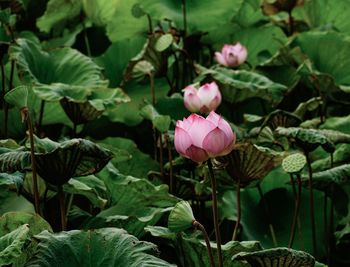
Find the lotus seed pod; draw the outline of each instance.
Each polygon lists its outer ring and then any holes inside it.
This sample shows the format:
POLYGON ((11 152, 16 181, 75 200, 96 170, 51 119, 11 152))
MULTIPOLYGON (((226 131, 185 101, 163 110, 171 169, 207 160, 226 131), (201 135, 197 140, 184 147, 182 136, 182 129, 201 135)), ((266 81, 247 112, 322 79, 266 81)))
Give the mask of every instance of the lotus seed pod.
POLYGON ((17 108, 21 109, 25 107, 27 107, 28 91, 28 87, 26 86, 18 86, 5 94, 5 98, 6 102, 17 107, 17 108))
POLYGON ((290 155, 283 159, 282 164, 282 168, 283 168, 285 172, 293 174, 294 173, 299 173, 304 167, 307 162, 306 158, 303 154, 297 153, 290 155))
POLYGON ((179 202, 178 202, 170 213, 168 220, 168 227, 171 231, 176 232, 180 232, 192 227, 192 224, 195 219, 190 205, 187 201, 181 201, 179 202))

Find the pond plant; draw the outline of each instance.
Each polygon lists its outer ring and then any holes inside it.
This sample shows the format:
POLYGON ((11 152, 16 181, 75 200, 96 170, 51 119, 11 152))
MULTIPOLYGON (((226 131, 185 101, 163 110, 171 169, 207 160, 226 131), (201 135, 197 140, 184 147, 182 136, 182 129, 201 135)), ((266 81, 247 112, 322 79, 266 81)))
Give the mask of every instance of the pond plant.
POLYGON ((109 266, 250 267, 312 267, 317 266, 350 267, 350 45, 349 0, 183 0, 179 1, 167 0, 7 0, 0 3, 0 266, 22 267, 27 266, 109 266))

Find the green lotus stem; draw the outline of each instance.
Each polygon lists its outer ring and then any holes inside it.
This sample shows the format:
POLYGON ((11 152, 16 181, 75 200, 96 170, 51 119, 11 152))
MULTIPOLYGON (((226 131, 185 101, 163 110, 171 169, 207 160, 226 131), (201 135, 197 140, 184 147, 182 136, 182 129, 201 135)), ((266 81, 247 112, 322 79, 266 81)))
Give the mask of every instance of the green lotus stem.
POLYGON ((87 34, 86 25, 85 27, 85 23, 86 22, 82 21, 83 30, 84 34, 84 40, 86 48, 87 54, 90 58, 91 56, 91 50, 88 37, 87 34))
POLYGON ((240 225, 241 215, 241 209, 240 192, 240 179, 238 179, 237 187, 236 191, 237 197, 237 218, 233 233, 232 240, 233 241, 235 241, 237 237, 238 231, 240 225))
POLYGON ((35 212, 40 215, 40 208, 39 197, 38 184, 37 177, 36 164, 34 150, 34 139, 33 128, 28 108, 22 108, 21 112, 26 120, 29 133, 30 145, 31 165, 32 172, 33 186, 34 202, 35 212))
POLYGON ((38 121, 39 129, 40 129, 42 125, 43 116, 44 114, 45 104, 45 100, 42 100, 41 103, 39 117, 39 123, 38 121))
POLYGON ((65 231, 66 229, 66 215, 65 202, 65 198, 62 186, 58 186, 58 194, 60 209, 61 227, 62 231, 65 231))
POLYGON ((184 37, 186 36, 187 30, 187 17, 186 4, 186 0, 182 0, 182 5, 183 21, 184 33, 184 37))
POLYGON ((294 240, 297 223, 300 207, 300 203, 302 186, 300 174, 297 174, 297 178, 298 190, 296 196, 295 202, 295 206, 293 218, 291 229, 290 240, 289 238, 288 248, 292 248, 294 240))
POLYGON ((309 184, 310 204, 310 214, 311 220, 312 234, 313 254, 316 255, 317 253, 316 233, 315 216, 314 204, 313 185, 311 161, 309 155, 309 153, 305 152, 305 155, 307 160, 309 179, 309 184))
POLYGON ((278 245, 274 229, 273 225, 271 221, 271 218, 267 203, 265 199, 264 195, 261 188, 260 184, 258 184, 257 187, 261 200, 263 204, 264 209, 266 216, 268 219, 270 234, 271 234, 271 238, 275 247, 279 246, 278 245))
POLYGON ((216 190, 217 192, 216 186, 216 182, 213 169, 211 160, 209 158, 207 162, 210 176, 212 188, 212 198, 213 206, 212 204, 213 216, 213 220, 216 238, 219 267, 223 267, 223 261, 221 247, 221 237, 218 220, 218 214, 217 199, 216 190))
POLYGON ((74 193, 71 193, 69 196, 67 207, 66 212, 66 219, 67 217, 72 205, 74 197, 74 193))
POLYGON ((147 17, 149 29, 149 34, 152 34, 153 32, 153 28, 151 16, 147 13, 146 15, 147 17))
POLYGON ((293 35, 294 31, 294 19, 292 15, 292 11, 291 9, 288 13, 288 18, 289 32, 289 36, 293 35))
POLYGON ((166 132, 165 135, 165 140, 168 152, 169 171, 169 190, 172 195, 174 192, 173 170, 173 166, 172 162, 173 158, 172 157, 172 153, 169 138, 168 132, 166 132))
POLYGON ((215 263, 211 248, 210 244, 210 240, 208 235, 206 231, 204 226, 200 223, 198 221, 194 220, 192 224, 193 226, 194 227, 198 229, 202 232, 205 239, 205 241, 207 248, 209 258, 211 267, 215 267, 215 263))

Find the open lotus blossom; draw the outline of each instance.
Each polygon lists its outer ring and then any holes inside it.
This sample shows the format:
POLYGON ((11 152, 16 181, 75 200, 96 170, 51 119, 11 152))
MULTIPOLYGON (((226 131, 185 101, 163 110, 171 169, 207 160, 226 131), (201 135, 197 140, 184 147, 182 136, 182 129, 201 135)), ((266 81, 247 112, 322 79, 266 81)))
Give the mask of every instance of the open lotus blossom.
POLYGON ((248 53, 246 47, 242 45, 239 42, 234 45, 225 44, 222 49, 221 52, 215 52, 215 58, 220 64, 225 66, 228 67, 235 67, 240 65, 246 61, 248 53))
POLYGON ((213 111, 205 118, 196 114, 192 114, 187 118, 177 121, 174 138, 175 148, 179 154, 196 162, 202 162, 214 157, 226 155, 232 151, 236 138, 229 124, 219 115, 213 111))
POLYGON ((194 85, 187 86, 184 90, 184 102, 185 106, 188 110, 192 112, 196 112, 207 113, 216 109, 221 102, 221 94, 217 85, 215 82, 207 83, 197 89, 194 85))

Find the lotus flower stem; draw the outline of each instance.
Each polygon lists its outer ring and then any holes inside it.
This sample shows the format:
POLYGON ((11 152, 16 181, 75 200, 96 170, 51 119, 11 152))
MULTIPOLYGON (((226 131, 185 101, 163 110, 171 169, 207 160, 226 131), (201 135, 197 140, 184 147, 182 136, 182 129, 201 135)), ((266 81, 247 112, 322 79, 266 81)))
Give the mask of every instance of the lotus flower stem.
POLYGON ((294 236, 295 238, 295 233, 298 217, 299 212, 300 208, 300 202, 302 185, 301 180, 300 174, 297 174, 297 178, 298 190, 296 194, 295 205, 294 214, 291 229, 290 240, 289 238, 288 248, 290 248, 293 246, 294 236))
POLYGON ((216 186, 216 182, 213 170, 212 162, 209 158, 207 161, 211 181, 212 189, 212 200, 213 204, 212 206, 213 214, 213 218, 215 233, 216 236, 217 250, 218 257, 219 267, 223 267, 223 261, 221 247, 221 238, 218 220, 218 212, 217 201, 216 190, 217 192, 216 186))
POLYGON ((34 202, 35 212, 40 215, 40 210, 39 195, 37 177, 36 166, 34 150, 34 143, 33 128, 28 108, 23 108, 21 111, 26 119, 29 133, 30 145, 31 165, 32 172, 33 186, 34 202))
POLYGON ((172 153, 169 138, 168 132, 166 132, 165 135, 165 140, 167 147, 168 153, 169 171, 169 190, 172 195, 174 193, 174 189, 173 172, 173 167, 172 162, 173 158, 172 157, 172 153))
POLYGON ((58 195, 60 207, 61 223, 62 231, 65 231, 66 229, 66 215, 65 202, 65 198, 62 186, 58 186, 58 195))
POLYGON ((162 134, 163 133, 159 132, 159 156, 160 170, 162 179, 164 179, 164 169, 163 162, 164 164, 163 153, 163 141, 162 134))
POLYGON ((1 98, 1 106, 5 105, 4 97, 6 92, 5 87, 6 86, 5 83, 5 75, 4 66, 2 62, 0 63, 1 71, 1 80, 2 84, 1 82, 2 87, 1 98))
POLYGON ((211 267, 215 267, 215 263, 212 252, 210 244, 210 240, 208 235, 203 225, 197 221, 195 219, 192 224, 194 225, 192 226, 198 229, 202 232, 205 239, 206 244, 211 267))
POLYGON ((312 232, 312 237, 313 251, 313 255, 316 255, 317 253, 316 233, 315 216, 314 204, 313 185, 311 161, 309 155, 309 153, 305 152, 305 154, 307 161, 309 177, 309 184, 310 204, 310 212, 312 232))
POLYGON ((240 225, 241 215, 241 209, 240 192, 240 180, 238 177, 237 190, 236 188, 237 200, 237 218, 233 233, 232 240, 233 241, 235 241, 237 237, 238 231, 240 225))
POLYGON ((261 198, 266 216, 268 219, 269 227, 272 240, 275 247, 279 246, 278 245, 274 229, 273 225, 271 221, 271 217, 266 200, 262 191, 260 184, 258 184, 257 187, 259 194, 261 198))
POLYGON ((289 31, 289 36, 293 35, 294 31, 294 19, 292 15, 292 11, 291 9, 288 13, 288 17, 289 31))

